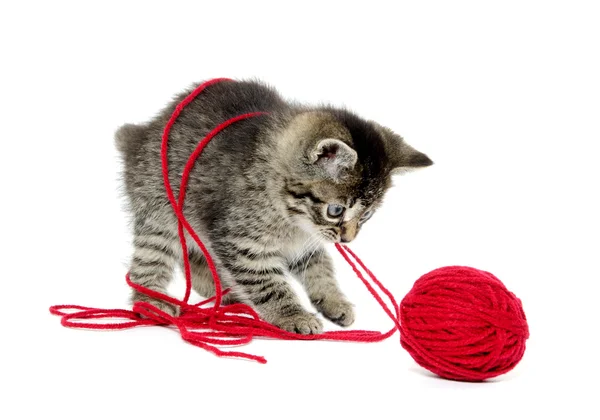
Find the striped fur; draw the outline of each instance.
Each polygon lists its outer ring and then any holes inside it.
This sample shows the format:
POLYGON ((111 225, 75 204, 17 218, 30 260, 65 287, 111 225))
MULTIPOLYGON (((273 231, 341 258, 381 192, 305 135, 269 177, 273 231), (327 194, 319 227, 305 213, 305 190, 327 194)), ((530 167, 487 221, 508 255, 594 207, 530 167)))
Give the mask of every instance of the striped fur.
MULTIPOLYGON (((331 259, 323 247, 326 243, 351 241, 381 202, 393 174, 411 167, 427 166, 432 163, 425 155, 413 149, 390 130, 374 122, 368 122, 347 111, 328 107, 306 107, 284 101, 274 89, 257 82, 223 82, 210 87, 186 107, 172 129, 169 160, 170 176, 176 194, 182 168, 199 140, 212 128, 227 119, 246 112, 266 111, 270 114, 237 123, 215 138, 206 148, 191 174, 184 211, 191 224, 204 240, 215 259, 223 284, 233 290, 229 301, 240 301, 252 305, 264 319, 288 330, 308 334, 320 332, 323 325, 316 315, 303 308, 288 282, 290 277, 297 277, 304 286, 315 308, 330 320, 344 326, 354 321, 354 310, 337 286, 331 259), (333 217, 330 205, 343 206, 343 213, 333 217)), ((148 124, 123 126, 116 134, 117 146, 122 153, 124 182, 134 220, 134 251, 131 262, 131 280, 164 293, 176 267, 182 263, 175 218, 165 196, 160 163, 160 144, 162 130, 175 106, 190 91, 185 91, 148 124)), ((190 240, 190 259, 194 290, 204 296, 214 295, 214 286, 204 257, 190 240)), ((178 309, 135 293, 132 301, 146 300, 175 315, 178 309)))

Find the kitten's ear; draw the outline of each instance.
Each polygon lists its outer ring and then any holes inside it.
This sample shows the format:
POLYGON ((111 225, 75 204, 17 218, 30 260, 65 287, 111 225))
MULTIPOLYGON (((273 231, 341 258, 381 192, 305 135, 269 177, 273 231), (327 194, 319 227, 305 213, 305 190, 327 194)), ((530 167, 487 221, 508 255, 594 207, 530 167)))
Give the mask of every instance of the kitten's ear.
POLYGON ((404 141, 404 139, 398 135, 394 134, 390 130, 388 133, 388 152, 392 167, 391 175, 405 173, 420 168, 430 166, 434 163, 427 155, 415 149, 404 141))
POLYGON ((320 140, 314 148, 309 152, 309 158, 310 162, 318 167, 326 176, 335 180, 339 179, 346 171, 353 168, 357 161, 357 154, 353 149, 343 142, 337 139, 327 138, 329 139, 320 140))

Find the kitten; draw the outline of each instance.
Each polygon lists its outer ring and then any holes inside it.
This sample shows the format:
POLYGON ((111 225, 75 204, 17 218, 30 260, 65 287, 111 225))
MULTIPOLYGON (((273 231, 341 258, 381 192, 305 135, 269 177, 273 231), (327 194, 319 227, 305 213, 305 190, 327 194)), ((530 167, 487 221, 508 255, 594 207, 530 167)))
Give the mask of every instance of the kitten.
MULTIPOLYGON (((176 197, 184 164, 200 140, 213 128, 227 119, 247 112, 264 111, 269 113, 236 123, 210 141, 191 173, 184 213, 213 256, 224 286, 233 288, 229 301, 242 301, 254 307, 263 319, 289 331, 310 334, 322 332, 322 324, 318 317, 303 308, 286 280, 291 273, 303 284, 312 303, 328 320, 346 327, 354 321, 353 307, 340 290, 334 276, 333 262, 323 246, 328 243, 351 242, 380 205, 392 175, 411 168, 428 166, 433 163, 426 155, 415 150, 389 129, 371 121, 364 120, 349 111, 326 106, 310 107, 287 102, 272 88, 256 81, 224 81, 209 87, 185 108, 171 130, 169 149, 169 175, 176 197)), ((183 263, 177 232, 177 220, 167 199, 163 182, 160 153, 162 132, 177 103, 189 94, 190 90, 181 94, 151 121, 143 125, 126 124, 116 132, 116 144, 122 154, 124 182, 134 221, 134 251, 129 273, 132 281, 165 294, 176 265, 183 263)), ((191 239, 189 252, 194 290, 206 297, 214 295, 214 285, 204 257, 191 239)), ((175 316, 179 308, 134 291, 132 301, 147 301, 175 316)))

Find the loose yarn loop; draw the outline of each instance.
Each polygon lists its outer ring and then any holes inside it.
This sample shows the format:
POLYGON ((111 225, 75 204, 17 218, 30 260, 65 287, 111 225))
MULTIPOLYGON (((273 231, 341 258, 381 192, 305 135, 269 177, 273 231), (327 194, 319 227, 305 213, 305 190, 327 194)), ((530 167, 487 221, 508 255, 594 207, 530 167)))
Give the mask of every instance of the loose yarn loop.
POLYGON ((412 289, 401 302, 400 312, 401 328, 401 344, 421 366, 442 377, 464 381, 480 381, 508 372, 522 359, 525 349, 525 342, 530 334, 521 302, 514 294, 507 290, 503 283, 490 273, 470 267, 451 266, 437 269, 424 275, 416 281, 412 289))
POLYGON ((181 314, 176 318, 146 302, 136 302, 131 310, 91 308, 77 305, 58 305, 50 307, 50 312, 61 317, 61 325, 72 328, 105 329, 113 330, 152 325, 171 326, 177 329, 184 340, 219 356, 238 357, 266 363, 266 358, 242 352, 221 350, 220 346, 227 346, 247 344, 255 337, 265 337, 292 340, 325 340, 371 342, 381 341, 393 335, 399 326, 398 304, 393 296, 355 254, 346 246, 335 244, 337 249, 395 325, 386 333, 366 330, 334 331, 313 335, 304 335, 285 331, 260 319, 259 315, 248 305, 240 303, 222 306, 222 298, 229 290, 223 291, 214 261, 202 241, 182 213, 190 173, 205 146, 219 133, 236 122, 266 114, 257 112, 240 115, 223 122, 212 130, 201 140, 184 167, 179 190, 179 197, 175 197, 169 178, 168 159, 168 146, 170 130, 185 107, 210 85, 231 79, 219 78, 203 83, 177 105, 163 132, 161 150, 162 173, 167 196, 178 221, 178 229, 184 264, 186 287, 184 298, 180 300, 133 283, 127 273, 126 280, 130 287, 151 297, 179 306, 181 314), (191 289, 191 275, 188 253, 188 247, 184 231, 188 233, 204 254, 215 284, 215 296, 195 304, 189 304, 191 289), (387 296, 395 310, 390 309, 380 296, 380 292, 387 296), (355 264, 362 268, 370 278, 369 282, 355 264), (116 322, 97 322, 104 319, 121 319, 116 322))
POLYGON ((136 302, 131 310, 91 308, 77 305, 57 305, 50 308, 51 313, 60 316, 62 326, 74 328, 116 330, 144 326, 167 326, 179 332, 184 341, 220 356, 243 358, 267 363, 264 357, 242 352, 222 349, 222 347, 248 344, 255 336, 292 340, 324 340, 374 342, 385 340, 400 329, 402 345, 421 366, 445 378, 469 381, 479 381, 504 373, 513 368, 522 358, 528 333, 527 323, 519 300, 495 277, 489 273, 467 267, 444 267, 422 276, 399 306, 393 296, 350 248, 336 243, 336 248, 394 324, 388 332, 364 330, 333 331, 315 335, 303 335, 282 330, 262 320, 251 306, 239 303, 222 306, 222 298, 230 290, 223 290, 217 270, 211 255, 184 215, 183 208, 190 173, 205 146, 217 135, 231 125, 246 119, 258 117, 266 113, 257 112, 240 115, 230 119, 217 126, 201 140, 184 167, 179 190, 179 198, 175 196, 169 179, 168 156, 169 132, 184 108, 209 86, 229 79, 214 79, 202 84, 177 105, 163 132, 161 150, 162 173, 167 196, 178 221, 178 229, 184 264, 186 290, 182 300, 157 292, 132 282, 128 273, 125 278, 130 287, 153 298, 164 300, 180 308, 180 316, 174 317, 147 302, 136 302), (186 231, 204 254, 215 284, 215 296, 195 304, 190 304, 191 278, 186 231), (382 294, 388 298, 392 309, 384 301, 382 294))

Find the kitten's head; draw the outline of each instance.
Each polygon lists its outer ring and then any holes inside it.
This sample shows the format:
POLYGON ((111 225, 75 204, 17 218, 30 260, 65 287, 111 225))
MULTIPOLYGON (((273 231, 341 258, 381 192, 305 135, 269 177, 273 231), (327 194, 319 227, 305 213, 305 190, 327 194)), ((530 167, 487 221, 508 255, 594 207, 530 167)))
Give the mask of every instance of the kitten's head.
POLYGON ((304 112, 296 116, 286 129, 280 142, 286 177, 282 193, 287 213, 300 227, 309 233, 315 233, 328 242, 351 242, 357 235, 364 223, 369 220, 381 203, 385 192, 390 187, 392 175, 416 168, 430 166, 433 162, 424 154, 415 150, 389 129, 371 121, 366 121, 347 111, 325 108, 319 111, 304 112))

